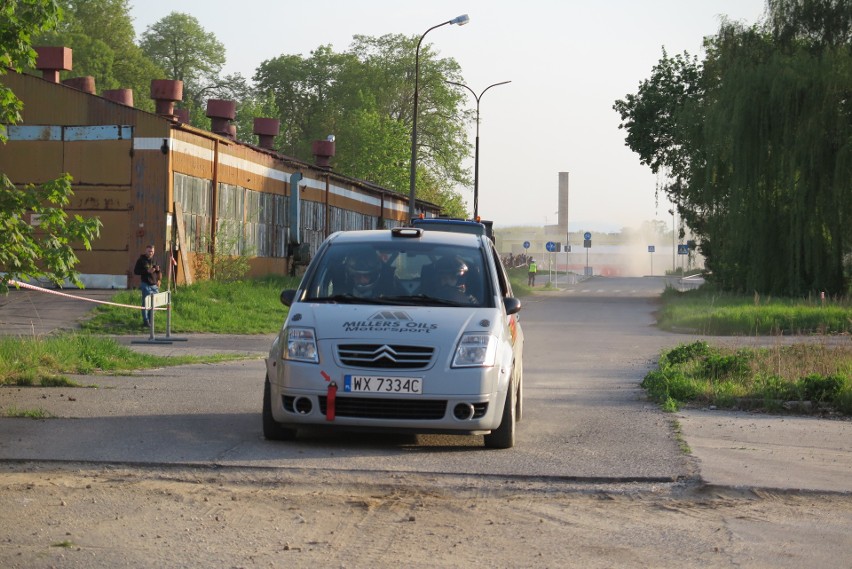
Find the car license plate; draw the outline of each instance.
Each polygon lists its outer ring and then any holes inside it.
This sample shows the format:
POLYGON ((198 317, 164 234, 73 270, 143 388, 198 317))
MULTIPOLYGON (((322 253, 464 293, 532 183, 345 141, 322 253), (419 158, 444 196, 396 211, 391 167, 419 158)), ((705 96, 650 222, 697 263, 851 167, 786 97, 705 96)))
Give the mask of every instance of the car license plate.
POLYGON ((345 375, 343 388, 343 392, 383 393, 422 394, 422 378, 398 377, 388 377, 345 375))

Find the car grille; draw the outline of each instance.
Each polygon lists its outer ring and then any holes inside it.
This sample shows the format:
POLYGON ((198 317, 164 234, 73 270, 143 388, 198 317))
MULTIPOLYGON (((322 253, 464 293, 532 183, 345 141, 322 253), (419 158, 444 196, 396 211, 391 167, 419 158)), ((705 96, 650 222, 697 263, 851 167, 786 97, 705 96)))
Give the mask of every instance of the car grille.
MULTIPOLYGON (((378 398, 343 397, 337 396, 335 402, 335 415, 342 417, 381 419, 425 420, 439 420, 445 416, 447 400, 413 400, 378 398)), ((327 397, 321 395, 319 399, 321 414, 327 414, 327 397)))
POLYGON ((381 369, 405 369, 409 370, 424 369, 430 364, 434 351, 433 347, 380 344, 340 344, 337 348, 338 357, 343 366, 358 368, 381 369))

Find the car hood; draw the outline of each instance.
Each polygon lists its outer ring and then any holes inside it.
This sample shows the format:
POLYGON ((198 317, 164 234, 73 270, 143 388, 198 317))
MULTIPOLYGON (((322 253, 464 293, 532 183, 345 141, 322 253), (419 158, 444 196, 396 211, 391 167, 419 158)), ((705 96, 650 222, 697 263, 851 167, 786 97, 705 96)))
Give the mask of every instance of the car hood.
POLYGON ((499 333, 501 316, 498 308, 425 307, 296 303, 292 306, 288 320, 288 326, 310 327, 315 330, 317 340, 352 339, 365 339, 397 342, 402 341, 433 342, 439 337, 458 337, 461 333, 471 331, 499 333))

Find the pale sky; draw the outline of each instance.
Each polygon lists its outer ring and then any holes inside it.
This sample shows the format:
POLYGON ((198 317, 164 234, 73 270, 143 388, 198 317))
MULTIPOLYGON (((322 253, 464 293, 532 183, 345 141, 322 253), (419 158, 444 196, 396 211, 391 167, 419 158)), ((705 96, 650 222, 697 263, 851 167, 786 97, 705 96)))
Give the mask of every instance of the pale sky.
MULTIPOLYGON (((670 55, 686 51, 703 59, 702 38, 717 32, 722 16, 753 25, 763 16, 765 0, 482 0, 327 0, 315 3, 274 0, 130 0, 137 38, 148 26, 174 11, 191 14, 226 46, 226 73, 240 73, 250 80, 260 62, 284 54, 308 55, 317 46, 331 44, 336 52, 347 50, 354 35, 380 36, 389 33, 421 36, 428 28, 467 13, 471 21, 465 26, 446 25, 431 31, 424 40, 442 57, 451 57, 460 64, 465 83, 477 94, 493 83, 510 80, 510 84, 491 88, 480 100, 480 130, 479 214, 499 226, 556 224, 558 172, 570 172, 569 230, 613 231, 654 219, 671 222, 667 200, 655 203, 656 178, 624 144, 625 132, 618 129, 619 117, 612 107, 615 100, 635 91, 661 57, 663 46, 670 55)), ((472 210, 473 188, 458 188, 472 210)), ((470 125, 469 135, 472 155, 476 127, 470 125)), ((468 95, 471 110, 476 100, 468 95)))

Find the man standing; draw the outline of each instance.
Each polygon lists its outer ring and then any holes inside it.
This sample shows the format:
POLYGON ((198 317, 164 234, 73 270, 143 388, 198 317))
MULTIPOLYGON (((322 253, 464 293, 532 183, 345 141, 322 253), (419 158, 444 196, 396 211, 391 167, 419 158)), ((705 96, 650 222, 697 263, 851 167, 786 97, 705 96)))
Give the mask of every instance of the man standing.
POLYGON ((534 287, 535 285, 535 280, 537 269, 535 259, 531 258, 529 262, 528 273, 528 285, 534 287))
POLYGON ((141 279, 140 289, 142 293, 142 308, 143 326, 149 327, 151 322, 150 318, 152 310, 144 310, 146 299, 149 295, 158 293, 161 280, 161 270, 154 260, 155 246, 151 244, 146 247, 145 253, 141 254, 135 265, 134 274, 139 275, 141 279))

